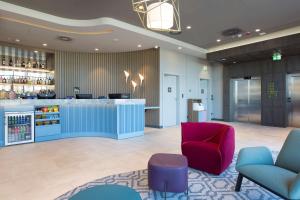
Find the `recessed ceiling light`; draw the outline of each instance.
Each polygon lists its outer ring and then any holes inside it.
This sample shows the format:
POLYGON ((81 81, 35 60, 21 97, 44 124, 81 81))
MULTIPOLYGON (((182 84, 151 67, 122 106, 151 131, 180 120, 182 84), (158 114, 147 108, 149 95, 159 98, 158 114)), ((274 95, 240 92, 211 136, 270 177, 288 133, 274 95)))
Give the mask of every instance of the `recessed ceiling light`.
POLYGON ((181 50, 183 48, 180 46, 179 45, 178 50, 181 50))
POLYGON ((99 49, 97 48, 93 49, 96 51, 99 51, 99 49))
POLYGON ((160 47, 157 45, 155 45, 156 50, 158 48, 160 47))
POLYGON ((119 39, 118 38, 114 38, 113 41, 119 41, 119 39))
POLYGON ((41 44, 45 47, 47 46, 47 43, 45 43, 41 44))
POLYGON ((143 46, 140 44, 138 44, 137 47, 140 48, 143 46))
POLYGON ((220 60, 225 61, 226 61, 226 58, 223 58, 220 60))
POLYGON ((34 53, 38 53, 37 49, 36 51, 35 49, 34 53))
POLYGON ((33 59, 32 55, 30 58, 31 59, 33 59))
POLYGON ((185 27, 187 28, 185 29, 189 29, 193 28, 189 25, 185 27))
POLYGON ((244 35, 241 34, 236 35, 240 38, 244 35))
POLYGON ((260 32, 262 30, 260 29, 255 29, 255 32, 260 32))
POLYGON ((220 42, 221 42, 221 39, 218 39, 215 41, 220 42))
POLYGON ((16 42, 20 42, 20 39, 15 39, 16 42))
POLYGON ((234 61, 233 60, 233 64, 236 64, 238 62, 234 61))
POLYGON ((144 10, 144 6, 141 5, 137 8, 140 10, 144 10))
POLYGON ((260 36, 265 35, 266 35, 266 32, 260 32, 259 34, 260 36))

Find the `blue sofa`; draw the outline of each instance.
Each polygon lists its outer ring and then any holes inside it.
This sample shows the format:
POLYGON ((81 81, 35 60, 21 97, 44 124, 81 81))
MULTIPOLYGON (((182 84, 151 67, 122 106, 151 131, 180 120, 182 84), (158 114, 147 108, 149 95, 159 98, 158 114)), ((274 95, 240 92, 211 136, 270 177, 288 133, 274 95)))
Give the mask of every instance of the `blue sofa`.
POLYGON ((300 133, 300 129, 293 129, 289 134, 279 154, 275 163, 274 163, 271 152, 267 148, 263 147, 253 147, 241 149, 238 156, 236 167, 236 169, 239 173, 235 189, 238 193, 240 190, 243 178, 244 177, 250 180, 272 192, 280 197, 293 200, 300 199, 300 133))

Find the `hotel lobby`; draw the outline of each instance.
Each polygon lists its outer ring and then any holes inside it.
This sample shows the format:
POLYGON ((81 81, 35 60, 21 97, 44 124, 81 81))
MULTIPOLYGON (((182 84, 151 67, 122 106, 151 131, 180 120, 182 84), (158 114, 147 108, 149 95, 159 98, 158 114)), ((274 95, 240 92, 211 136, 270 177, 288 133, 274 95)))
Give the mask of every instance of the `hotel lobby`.
POLYGON ((226 0, 91 0, 87 1, 73 0, 64 1, 52 0, 0 0, 0 200, 197 200, 259 200, 300 199, 300 156, 298 150, 300 140, 300 0, 226 0))

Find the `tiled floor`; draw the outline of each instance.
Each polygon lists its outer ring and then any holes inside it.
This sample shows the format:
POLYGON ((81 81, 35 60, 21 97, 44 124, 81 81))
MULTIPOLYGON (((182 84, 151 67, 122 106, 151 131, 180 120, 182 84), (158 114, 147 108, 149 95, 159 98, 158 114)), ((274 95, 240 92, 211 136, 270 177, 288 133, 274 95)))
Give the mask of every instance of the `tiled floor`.
MULTIPOLYGON (((82 138, 68 139, 49 142, 29 144, 9 147, 0 149, 0 200, 47 200, 53 199, 73 188, 92 180, 109 175, 119 173, 146 168, 148 159, 153 153, 162 152, 180 153, 180 127, 173 127, 164 129, 146 129, 145 136, 120 141, 101 138, 82 138)), ((237 123, 232 123, 236 131, 236 142, 237 150, 246 146, 255 146, 264 145, 273 150, 279 150, 291 128, 279 128, 237 123)))

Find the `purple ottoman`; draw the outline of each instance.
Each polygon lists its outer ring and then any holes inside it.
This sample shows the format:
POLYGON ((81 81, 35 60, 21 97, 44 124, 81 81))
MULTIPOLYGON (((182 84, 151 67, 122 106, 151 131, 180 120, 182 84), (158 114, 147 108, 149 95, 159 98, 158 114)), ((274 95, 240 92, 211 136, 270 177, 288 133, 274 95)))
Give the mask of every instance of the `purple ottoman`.
POLYGON ((160 153, 152 155, 148 163, 148 183, 150 189, 162 192, 171 192, 176 193, 187 192, 188 188, 188 163, 186 157, 178 154, 164 154, 160 153))

